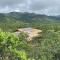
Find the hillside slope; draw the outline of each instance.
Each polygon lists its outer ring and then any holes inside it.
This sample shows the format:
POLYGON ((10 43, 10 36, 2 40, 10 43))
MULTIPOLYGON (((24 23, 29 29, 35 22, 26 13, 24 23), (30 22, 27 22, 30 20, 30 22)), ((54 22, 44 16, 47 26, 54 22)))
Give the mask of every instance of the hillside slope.
POLYGON ((56 16, 49 16, 38 14, 25 12, 24 13, 18 12, 12 12, 8 13, 0 13, 0 28, 1 28, 5 31, 14 31, 18 28, 29 27, 42 28, 42 26, 47 26, 54 25, 58 25, 59 27, 60 23, 60 18, 56 16))

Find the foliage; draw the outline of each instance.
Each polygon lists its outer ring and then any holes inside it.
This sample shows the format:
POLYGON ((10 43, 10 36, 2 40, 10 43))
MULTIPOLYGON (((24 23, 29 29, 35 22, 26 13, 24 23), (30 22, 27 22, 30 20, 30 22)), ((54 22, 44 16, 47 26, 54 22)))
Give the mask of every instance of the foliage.
POLYGON ((10 12, 12 13, 0 14, 0 29, 1 27, 0 32, 0 60, 60 60, 60 18, 59 18, 55 16, 49 16, 36 14, 32 13, 28 13, 24 12, 25 13, 14 12, 10 12), (17 31, 16 30, 16 29, 21 28, 27 28, 25 27, 30 27, 40 29, 42 30, 42 33, 40 33, 39 37, 37 37, 33 38, 33 40, 29 42, 26 41, 28 40, 26 40, 28 36, 26 35, 28 34, 23 33, 19 33, 21 34, 17 37, 13 32, 17 31), (4 31, 6 32, 3 32, 4 31))
MULTIPOLYGON (((12 33, 6 32, 2 32, 1 30, 0 35, 0 60, 18 60, 16 59, 21 60, 28 60, 25 58, 27 58, 25 50, 21 50, 17 49, 17 47, 20 43, 21 45, 21 39, 12 33)), ((23 49, 22 45, 21 48, 22 49, 23 49)), ((19 46, 19 48, 20 48, 20 47, 19 46)))

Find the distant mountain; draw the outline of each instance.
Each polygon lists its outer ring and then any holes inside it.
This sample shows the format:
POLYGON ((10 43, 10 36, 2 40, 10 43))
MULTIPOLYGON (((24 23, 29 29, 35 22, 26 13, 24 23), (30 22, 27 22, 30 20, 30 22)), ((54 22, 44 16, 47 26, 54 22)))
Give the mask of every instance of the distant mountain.
POLYGON ((47 16, 47 15, 35 14, 35 13, 28 13, 28 12, 21 13, 21 12, 0 13, 0 21, 6 20, 7 18, 11 20, 11 19, 14 19, 14 20, 24 20, 24 21, 28 21, 29 22, 33 20, 43 20, 44 21, 44 20, 46 21, 47 20, 47 21, 57 21, 60 20, 60 16, 47 16), (10 19, 10 18, 12 18, 10 19))
POLYGON ((34 27, 39 27, 37 26, 41 27, 43 27, 39 25, 43 24, 42 25, 46 24, 44 25, 49 24, 47 25, 51 24, 49 25, 53 24, 57 24, 56 23, 60 24, 60 16, 50 16, 38 14, 25 12, 21 13, 23 12, 12 12, 8 13, 0 13, 0 28, 2 28, 4 30, 9 30, 10 32, 11 29, 14 30, 18 28, 25 27, 29 27, 33 26, 34 27))

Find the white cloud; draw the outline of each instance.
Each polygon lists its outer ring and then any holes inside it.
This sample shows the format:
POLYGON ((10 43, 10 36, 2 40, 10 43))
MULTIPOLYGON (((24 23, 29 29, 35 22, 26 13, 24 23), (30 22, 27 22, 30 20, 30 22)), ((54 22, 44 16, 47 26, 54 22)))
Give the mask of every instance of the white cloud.
POLYGON ((24 11, 28 12, 32 12, 44 14, 49 15, 60 15, 60 0, 0 0, 0 12, 6 12, 15 11, 19 12, 20 11, 24 12, 24 11))

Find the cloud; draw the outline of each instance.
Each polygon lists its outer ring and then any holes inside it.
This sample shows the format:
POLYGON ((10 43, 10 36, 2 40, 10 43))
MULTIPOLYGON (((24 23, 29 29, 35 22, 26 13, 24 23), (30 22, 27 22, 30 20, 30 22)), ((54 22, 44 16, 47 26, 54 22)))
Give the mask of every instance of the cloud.
POLYGON ((29 12, 33 12, 42 14, 51 15, 60 15, 60 0, 0 0, 0 12, 6 12, 15 11, 19 12, 20 11, 25 12, 23 11, 29 12))
POLYGON ((60 5, 60 3, 59 3, 60 1, 59 0, 33 0, 33 2, 31 3, 31 9, 33 9, 33 10, 41 10, 41 9, 44 9, 49 7, 55 7, 60 5), (33 3, 34 2, 34 3, 33 3))
POLYGON ((9 6, 14 5, 20 3, 21 3, 26 0, 0 0, 0 6, 4 6, 8 5, 9 6))

